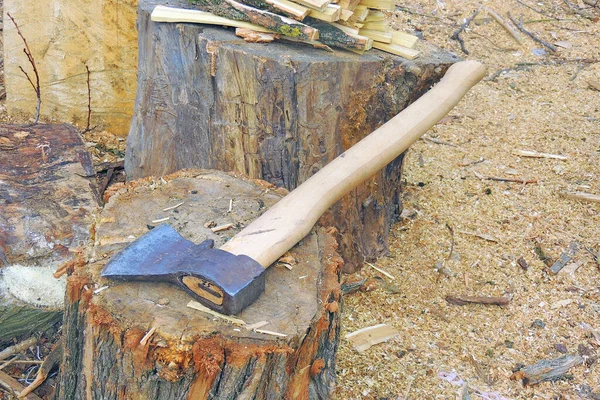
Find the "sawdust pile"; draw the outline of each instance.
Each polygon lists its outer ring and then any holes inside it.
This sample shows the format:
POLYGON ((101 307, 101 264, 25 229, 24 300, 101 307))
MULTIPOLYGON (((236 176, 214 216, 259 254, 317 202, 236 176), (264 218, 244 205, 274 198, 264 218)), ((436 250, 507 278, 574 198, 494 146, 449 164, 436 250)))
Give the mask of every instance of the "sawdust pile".
MULTIPOLYGON (((559 193, 580 191, 600 195, 600 92, 592 87, 600 78, 600 24, 568 11, 564 1, 533 2, 497 1, 408 1, 395 14, 396 26, 421 31, 425 39, 466 58, 480 60, 488 66, 488 77, 507 67, 496 79, 478 84, 455 109, 422 140, 411 147, 406 160, 403 220, 394 228, 390 255, 375 264, 395 277, 394 282, 368 267, 361 272, 362 277, 380 276, 388 282, 374 291, 345 295, 342 335, 373 324, 387 323, 402 332, 398 337, 358 354, 343 340, 339 350, 337 399, 416 399, 455 398, 467 386, 472 398, 546 399, 600 398, 600 368, 596 360, 600 344, 588 328, 600 331, 600 262, 592 256, 600 251, 600 204, 563 198, 559 193), (556 359, 564 353, 582 354, 586 363, 573 368, 561 380, 528 387, 509 379, 515 369, 546 359, 556 359), (483 11, 461 35, 470 54, 462 55, 459 44, 449 37, 483 3, 505 17, 508 10, 517 21, 522 16, 525 28, 547 42, 559 44, 556 54, 525 36, 521 46, 483 11), (446 303, 445 296, 451 294, 511 297, 508 306, 473 305, 459 306, 446 303), (561 272, 554 276, 541 258, 542 253, 555 262, 574 240, 579 244, 577 253, 561 272), (567 156, 567 160, 515 156, 515 150, 528 150, 567 156), (487 176, 536 182, 528 183, 492 181, 487 176), (542 15, 520 4, 525 3, 547 15, 542 15), (526 262, 526 270, 517 262, 522 257, 526 262)), ((600 16, 599 8, 586 10, 600 16)))

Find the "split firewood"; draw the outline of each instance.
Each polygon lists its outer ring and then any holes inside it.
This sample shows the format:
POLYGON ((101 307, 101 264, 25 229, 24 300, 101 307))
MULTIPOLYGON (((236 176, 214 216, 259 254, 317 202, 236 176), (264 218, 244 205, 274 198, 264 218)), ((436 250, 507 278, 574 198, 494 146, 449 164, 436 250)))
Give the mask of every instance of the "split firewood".
POLYGON ((25 398, 44 382, 47 378, 52 370, 59 365, 63 357, 64 346, 63 343, 63 338, 61 337, 55 344, 52 350, 44 360, 41 365, 33 382, 24 389, 21 392, 18 396, 19 400, 25 398))
POLYGON ((507 297, 497 297, 479 296, 457 295, 447 295, 445 298, 448 303, 462 306, 471 303, 490 305, 495 305, 502 306, 507 305, 511 300, 507 297))
POLYGON ((256 8, 260 8, 275 14, 280 13, 295 19, 302 21, 310 13, 310 9, 306 7, 287 0, 241 0, 242 3, 256 8))
POLYGON ((553 381, 561 379, 573 367, 583 364, 584 360, 580 355, 567 355, 551 360, 542 360, 533 365, 525 367, 514 373, 511 377, 512 380, 520 380, 524 386, 533 385, 546 381, 553 381))
POLYGON ((389 340, 399 335, 399 331, 391 326, 384 324, 377 325, 360 329, 345 336, 352 344, 355 349, 359 352, 366 350, 372 346, 389 340))
POLYGON ((558 274, 558 273, 574 256, 578 250, 578 243, 574 240, 568 247, 566 251, 562 253, 558 260, 550 267, 550 271, 554 274, 558 274))

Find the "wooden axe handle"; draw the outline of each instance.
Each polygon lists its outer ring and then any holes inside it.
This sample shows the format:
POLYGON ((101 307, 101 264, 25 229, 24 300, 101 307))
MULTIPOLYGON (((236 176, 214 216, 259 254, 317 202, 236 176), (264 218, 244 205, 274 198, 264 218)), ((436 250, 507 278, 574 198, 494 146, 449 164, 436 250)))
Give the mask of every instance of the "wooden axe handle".
POLYGON ((221 249, 237 255, 243 254, 249 256, 266 268, 307 235, 323 213, 338 200, 358 185, 366 180, 398 156, 449 112, 471 88, 485 76, 486 69, 481 63, 474 61, 464 61, 452 65, 440 82, 411 105, 335 159, 303 183, 227 242, 221 249))

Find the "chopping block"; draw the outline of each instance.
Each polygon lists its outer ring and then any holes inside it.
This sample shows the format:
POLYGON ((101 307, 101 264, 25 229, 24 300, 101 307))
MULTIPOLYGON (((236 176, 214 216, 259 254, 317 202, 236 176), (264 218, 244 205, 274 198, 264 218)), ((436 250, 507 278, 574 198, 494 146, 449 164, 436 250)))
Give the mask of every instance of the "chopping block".
POLYGON ((264 181, 250 179, 212 170, 186 170, 160 178, 147 178, 112 187, 107 204, 96 220, 94 246, 89 264, 77 270, 68 278, 64 330, 66 347, 56 398, 149 399, 204 399, 329 398, 335 383, 335 360, 340 328, 339 310, 341 301, 339 280, 343 259, 338 255, 334 228, 316 228, 280 262, 267 270, 265 293, 254 303, 238 314, 232 322, 187 306, 191 299, 187 293, 168 283, 110 281, 100 277, 100 271, 114 253, 159 224, 168 223, 186 238, 198 243, 211 238, 218 247, 280 199, 287 192, 264 181))
MULTIPOLYGON (((305 181, 334 159, 416 100, 443 76, 448 67, 458 61, 456 57, 423 42, 419 44, 420 58, 408 60, 375 50, 359 55, 341 49, 330 52, 287 42, 263 44, 245 42, 230 29, 185 23, 161 23, 151 21, 150 15, 159 0, 141 0, 138 5, 139 53, 137 97, 128 142, 125 166, 129 179, 168 174, 183 168, 206 168, 238 172, 292 190, 305 181)), ((401 212, 402 155, 337 203, 324 217, 328 224, 336 227, 346 272, 355 272, 365 260, 370 261, 388 252, 388 231, 401 212)), ((194 8, 187 0, 169 1, 171 7, 194 8)))

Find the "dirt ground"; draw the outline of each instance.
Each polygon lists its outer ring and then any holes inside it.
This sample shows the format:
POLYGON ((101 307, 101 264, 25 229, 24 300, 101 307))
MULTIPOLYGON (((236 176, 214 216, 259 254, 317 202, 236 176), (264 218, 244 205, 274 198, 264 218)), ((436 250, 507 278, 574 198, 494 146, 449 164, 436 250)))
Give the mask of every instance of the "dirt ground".
MULTIPOLYGON (((359 353, 343 338, 339 350, 337 399, 600 399, 600 370, 597 359, 600 343, 600 260, 594 257, 600 250, 600 204, 566 198, 561 193, 585 192, 600 195, 600 21, 592 21, 600 9, 578 3, 591 20, 569 9, 566 1, 504 1, 414 0, 397 3, 398 9, 393 16, 396 29, 422 34, 424 39, 464 57, 486 63, 489 77, 473 89, 453 112, 410 149, 406 159, 403 219, 392 230, 390 254, 374 264, 395 277, 394 281, 367 266, 359 275, 371 279, 372 290, 345 295, 342 336, 363 327, 384 323, 397 328, 399 336, 359 353), (526 387, 509 377, 520 367, 566 354, 581 354, 584 363, 570 369, 560 380, 526 387), (557 46, 555 53, 524 35, 520 45, 483 9, 460 36, 469 54, 465 56, 450 35, 483 4, 505 17, 508 10, 535 36, 557 46), (471 304, 462 306, 447 303, 446 295, 507 296, 511 301, 505 306, 471 304), (558 275, 549 273, 549 266, 575 241, 579 250, 558 275), (566 160, 517 156, 518 149, 566 156, 566 160), (518 180, 514 182, 492 181, 489 177, 518 180)), ((125 142, 105 132, 85 135, 99 163, 121 157, 125 142)), ((0 119, 6 121, 4 104, 0 104, 0 119)))
MULTIPOLYGON (((339 347, 337 399, 412 399, 457 398, 461 380, 467 383, 472 398, 497 399, 600 399, 600 368, 596 360, 600 344, 600 261, 592 256, 600 251, 600 204, 563 198, 560 193, 580 191, 600 195, 600 92, 591 85, 600 81, 600 25, 569 11, 564 1, 522 1, 540 12, 534 11, 514 1, 429 1, 400 2, 407 9, 395 11, 395 26, 400 29, 421 31, 425 39, 464 57, 486 63, 489 77, 473 89, 445 121, 426 135, 433 140, 421 140, 410 148, 405 162, 404 219, 393 229, 390 254, 375 264, 395 277, 392 281, 369 267, 360 272, 363 277, 381 276, 387 282, 374 291, 345 295, 342 336, 362 327, 385 323, 399 329, 398 337, 358 354, 345 339, 339 347), (566 353, 583 355, 585 363, 571 369, 564 379, 524 388, 520 382, 509 379, 517 367, 559 357, 566 353), (467 57, 450 37, 482 4, 505 16, 507 11, 529 31, 549 43, 559 43, 558 51, 552 52, 526 36, 520 45, 483 10, 462 35, 468 53, 467 57), (507 296, 511 299, 507 306, 453 305, 444 300, 447 295, 507 296), (579 243, 579 249, 565 270, 554 276, 540 259, 539 249, 555 262, 573 241, 579 243), (515 156, 516 150, 528 150, 567 156, 566 160, 515 156), (528 184, 487 180, 486 176, 536 181, 528 184), (525 271, 516 260, 524 258, 528 266, 525 271), (443 273, 436 271, 435 264, 443 265, 443 273), (596 336, 589 332, 589 326, 595 328, 596 336)), ((600 17, 600 9, 586 11, 600 17)))

